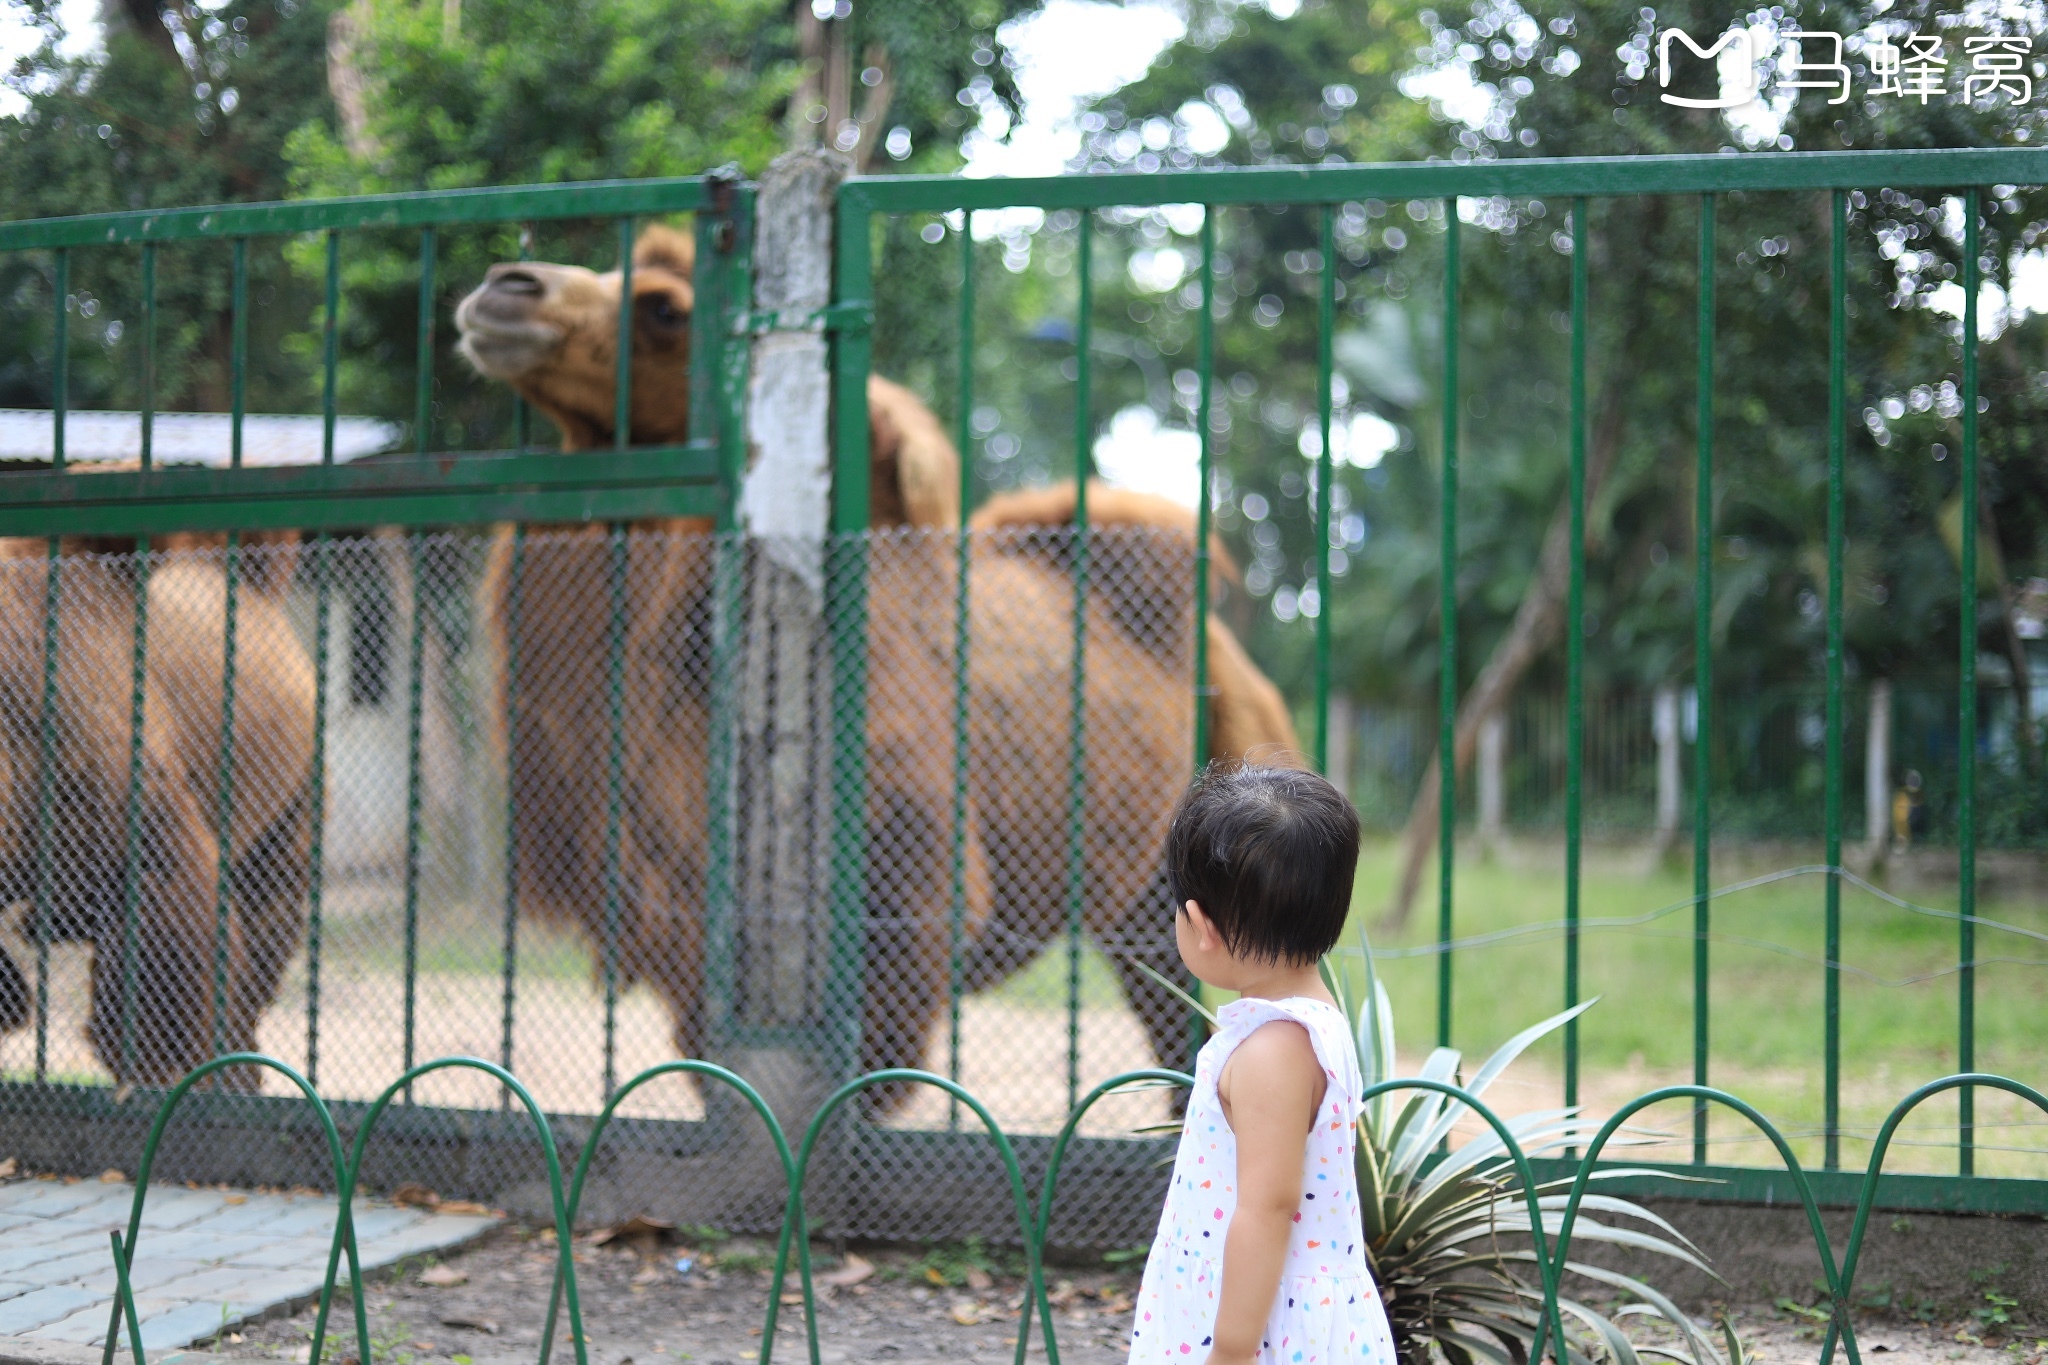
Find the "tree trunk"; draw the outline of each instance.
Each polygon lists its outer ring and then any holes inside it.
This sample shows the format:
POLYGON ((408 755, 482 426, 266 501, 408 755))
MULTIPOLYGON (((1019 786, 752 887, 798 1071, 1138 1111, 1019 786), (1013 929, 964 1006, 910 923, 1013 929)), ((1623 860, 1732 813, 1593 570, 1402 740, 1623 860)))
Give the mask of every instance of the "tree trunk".
POLYGON ((369 83, 362 69, 359 48, 367 28, 368 14, 363 0, 355 0, 334 10, 329 18, 326 46, 327 79, 343 144, 350 156, 362 162, 374 162, 381 151, 369 127, 368 104, 371 98, 369 83))
POLYGON ((163 10, 158 0, 102 0, 101 21, 109 27, 126 27, 169 60, 182 63, 173 36, 163 21, 163 10))
MULTIPOLYGON (((1567 487, 1552 516, 1538 561, 1512 624, 1459 704, 1454 725, 1453 769, 1461 775, 1470 770, 1482 724, 1503 708, 1528 670, 1559 635, 1569 583, 1570 491, 1567 487)), ((1401 839, 1401 874, 1381 928, 1384 932, 1401 928, 1410 916, 1428 856, 1439 834, 1441 778, 1440 751, 1432 754, 1401 839)), ((1590 509, 1619 451, 1626 384, 1609 384, 1587 450, 1584 499, 1590 509)), ((1634 310, 1626 336, 1640 333, 1641 308, 1634 310)), ((1589 521, 1586 534, 1588 552, 1599 540, 1589 521)))
POLYGON ((2002 633, 2012 674, 2012 686, 2015 708, 2015 737, 2024 770, 2031 772, 2035 764, 2036 742, 2030 711, 2032 689, 2028 656, 2015 619, 2014 597, 2005 581, 2002 566, 2006 562, 1991 497, 1987 489, 1979 491, 1980 526, 1992 550, 1991 561, 2000 566, 1995 587, 2000 605, 2002 633))

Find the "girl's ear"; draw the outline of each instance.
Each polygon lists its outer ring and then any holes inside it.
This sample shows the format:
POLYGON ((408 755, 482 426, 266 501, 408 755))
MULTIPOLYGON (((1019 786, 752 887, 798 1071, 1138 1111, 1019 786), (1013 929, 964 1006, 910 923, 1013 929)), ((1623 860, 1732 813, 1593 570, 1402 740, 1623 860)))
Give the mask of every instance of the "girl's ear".
POLYGON ((1204 951, 1217 951, 1222 945, 1221 936, 1214 924, 1196 901, 1190 899, 1184 903, 1183 911, 1188 917, 1196 935, 1197 946, 1204 951))

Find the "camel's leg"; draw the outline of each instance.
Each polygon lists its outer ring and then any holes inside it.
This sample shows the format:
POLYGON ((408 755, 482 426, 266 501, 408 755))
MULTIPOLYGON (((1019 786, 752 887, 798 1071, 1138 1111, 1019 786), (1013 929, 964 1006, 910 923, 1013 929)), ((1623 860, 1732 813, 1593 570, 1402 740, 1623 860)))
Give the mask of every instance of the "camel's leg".
MULTIPOLYGON (((303 792, 244 853, 232 874, 233 903, 241 950, 236 971, 230 982, 230 1009, 224 1041, 229 1051, 257 1050, 257 1032, 262 1016, 275 1001, 282 976, 300 944, 305 926, 303 908, 310 875, 310 799, 303 792)), ((260 1076, 237 1074, 228 1081, 234 1088, 255 1090, 260 1084, 260 1076)))
MULTIPOLYGON (((211 1055, 214 1029, 217 846, 198 795, 180 781, 166 780, 146 785, 140 894, 136 908, 133 957, 127 955, 127 929, 118 915, 102 926, 93 971, 93 1002, 88 1034, 102 1062, 121 1080, 162 1086, 173 1082, 211 1055), (125 992, 132 962, 133 995, 125 992)), ((231 940, 229 957, 230 991, 238 957, 231 940)))
POLYGON ((629 841, 627 895, 624 966, 628 980, 646 980, 669 1008, 676 1054, 685 1058, 700 1057, 704 1038, 705 897, 701 874, 694 865, 679 863, 663 870, 629 841))
MULTIPOLYGON (((864 1020, 860 1064, 862 1071, 922 1066, 934 1025, 943 1006, 948 976, 947 942, 951 900, 950 817, 932 806, 932 792, 883 785, 871 793, 866 909, 867 916, 864 1020)), ((869 1091, 876 1111, 886 1114, 900 1108, 913 1093, 909 1085, 893 1085, 869 1091)))
POLYGON ((9 954, 0 950, 0 1033, 11 1032, 25 1026, 31 1018, 32 999, 29 984, 25 975, 9 954))
POLYGON ((1139 968, 1141 964, 1192 993, 1196 983, 1181 960, 1175 944, 1173 908, 1163 869, 1135 902, 1108 952, 1128 1001, 1142 1023, 1156 1065, 1192 1072, 1195 1047, 1194 1013, 1187 1004, 1139 968))

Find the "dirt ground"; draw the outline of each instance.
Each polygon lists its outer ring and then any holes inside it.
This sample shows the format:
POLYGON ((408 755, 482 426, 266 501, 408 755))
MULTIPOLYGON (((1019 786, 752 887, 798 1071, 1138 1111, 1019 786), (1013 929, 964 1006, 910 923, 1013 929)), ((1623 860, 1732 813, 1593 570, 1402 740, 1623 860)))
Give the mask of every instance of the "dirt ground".
MULTIPOLYGON (((602 1247, 580 1237, 576 1251, 591 1365, 741 1365, 758 1360, 773 1246, 755 1240, 686 1233, 657 1240, 622 1238, 602 1247)), ((958 1245, 918 1249, 816 1246, 821 1361, 921 1365, 1010 1359, 1014 1352, 1022 1293, 1021 1262, 1011 1253, 958 1245)), ((510 1225, 446 1259, 410 1261, 374 1282, 368 1294, 374 1354, 380 1365, 525 1365, 536 1360, 555 1258, 551 1232, 510 1225)), ((2048 1337, 2009 1323, 1925 1321, 1875 1312, 1858 1316, 1857 1333, 1864 1361, 1892 1365, 2043 1365, 2048 1337)), ((1051 1267, 1061 1359, 1080 1365, 1111 1365, 1124 1360, 1136 1269, 1074 1263, 1051 1267)), ((1733 1307, 1729 1314, 1751 1357, 1765 1365, 1818 1361, 1822 1328, 1811 1306, 1782 1302, 1733 1307)), ((227 1356, 305 1361, 315 1312, 307 1309, 246 1327, 210 1348, 227 1356)), ((778 1363, 807 1360, 800 1303, 793 1291, 785 1292, 774 1357, 778 1363)), ((330 1360, 340 1365, 357 1354, 345 1311, 331 1324, 330 1360)), ((571 1365, 565 1329, 557 1339, 553 1360, 571 1365)), ((1032 1356, 1044 1358, 1035 1329, 1032 1356)))

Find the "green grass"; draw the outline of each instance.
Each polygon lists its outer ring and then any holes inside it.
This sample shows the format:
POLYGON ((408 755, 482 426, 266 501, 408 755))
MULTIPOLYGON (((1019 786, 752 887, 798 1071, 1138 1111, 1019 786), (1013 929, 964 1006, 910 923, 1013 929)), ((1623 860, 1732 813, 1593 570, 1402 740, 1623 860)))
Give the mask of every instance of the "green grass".
MULTIPOLYGON (((502 923, 492 908, 446 903, 422 906, 419 922, 418 959, 420 973, 495 976, 502 971, 502 923)), ((518 924, 518 969, 521 979, 590 980, 598 970, 598 954, 583 936, 524 914, 518 924)), ((352 968, 367 972, 399 974, 404 965, 404 915, 394 896, 394 903, 387 908, 347 920, 329 930, 330 950, 345 955, 352 968)))
MULTIPOLYGON (((1824 877, 1807 874, 1721 895, 1711 901, 1708 1075, 1793 1130, 1820 1128, 1824 1043, 1824 877)), ((1595 856, 1581 886, 1581 997, 1601 997, 1580 1025, 1581 1068, 1589 1092, 1612 1092, 1617 1072, 1637 1082, 1630 1090, 1692 1077, 1694 1026, 1692 884, 1689 866, 1633 874, 1595 856), (1596 920, 1640 919, 1662 909, 1670 913, 1629 925, 1600 926, 1596 920)), ((1841 1064, 1844 1132, 1872 1132, 1894 1100, 1957 1067, 1958 922, 1897 907, 1846 882, 1842 890, 1841 1064)), ((1454 953, 1452 1043, 1475 1060, 1521 1028, 1564 1007, 1564 882, 1560 860, 1523 852, 1515 863, 1466 856, 1456 869, 1453 940, 1500 936, 1454 953)), ((1976 1067, 2039 1084, 2039 1022, 2048 993, 2048 943, 1980 924, 1977 933, 1976 1067)), ((1436 1039, 1438 958, 1417 952, 1436 937, 1437 895, 1431 876, 1407 926, 1373 933, 1405 1057, 1419 1056, 1436 1039)), ((1361 860, 1352 927, 1374 925, 1382 916, 1397 869, 1394 847, 1371 845, 1361 860)), ((2029 1174, 2048 1175, 2048 1162, 2010 1159, 1991 1149, 2037 1142, 2026 1128, 1993 1128, 1982 1133, 1980 1170, 1995 1173, 2018 1161, 2029 1174)), ((2048 886, 2034 901, 1979 902, 1978 915, 2037 933, 2048 931, 2048 886)), ((1952 1142, 1954 1100, 1936 1100, 1914 1141, 1952 1142)), ((1919 1145, 1899 1152, 1899 1168, 1953 1169, 1953 1152, 1919 1145)), ((1522 1066, 1562 1075, 1562 1043, 1556 1039, 1536 1048, 1522 1066)), ((1903 898, 1952 915, 1957 899, 1952 888, 1903 898)), ((1979 1099, 1980 1121, 2027 1118, 1987 1097, 1979 1099)), ((1844 1161, 1860 1164, 1868 1147, 1845 1137, 1844 1161)), ((1715 879, 1723 887, 1748 878, 1733 873, 1715 879)))
MULTIPOLYGON (((1709 1080, 1750 1100, 1795 1135, 1802 1160, 1820 1161, 1823 1108, 1824 878, 1809 874, 1717 894, 1711 903, 1709 1080)), ((1601 997, 1580 1029, 1582 1094, 1590 1103, 1612 1103, 1658 1084, 1693 1078, 1693 939, 1690 868, 1682 864, 1630 871, 1647 860, 1593 849, 1581 882, 1581 997, 1601 997)), ((1958 1069, 1955 888, 1902 897, 1947 915, 1916 914, 1846 882, 1842 890, 1841 1065, 1845 1164, 1860 1164, 1884 1112, 1915 1085, 1958 1069)), ((1457 870, 1453 940, 1485 939, 1454 952, 1452 1042, 1474 1061, 1522 1028, 1563 1008, 1564 879, 1556 842, 1524 842, 1498 860, 1467 852, 1457 870)), ((2042 1085, 2037 1038, 2048 995, 2048 942, 1983 924, 1978 928, 1976 1067, 2042 1085)), ((1437 1035, 1434 862, 1410 920, 1398 933, 1373 929, 1406 1061, 1419 1062, 1437 1035)), ((422 917, 421 970, 494 976, 499 969, 496 917, 480 910, 422 917)), ((1980 1172, 2048 1176, 2048 1161, 1999 1150, 2048 1146, 2048 1127, 1994 1095, 1979 1098, 1980 1172)), ((521 924, 521 976, 590 980, 594 956, 583 938, 528 921, 521 924)), ((986 998, 1055 1015, 1066 1007, 1068 963, 1063 938, 986 998)), ((1955 1100, 1946 1097, 1926 1107, 1889 1164, 1896 1169, 1952 1170, 1955 1100)), ((1351 928, 1379 924, 1397 871, 1393 843, 1371 842, 1361 859, 1351 928)), ((403 925, 394 909, 347 925, 349 956, 372 970, 399 971, 403 925)), ((1516 1067, 1524 1103, 1556 1103, 1563 1064, 1561 1040, 1551 1038, 1516 1067)), ((1084 1007, 1116 1007, 1123 996, 1108 960, 1091 943, 1081 953, 1080 997, 1084 1007)), ((1983 899, 1978 914, 2035 933, 2048 933, 2048 884, 2031 899, 1983 899)), ((1761 1161, 1765 1154, 1731 1120, 1715 1122, 1715 1160, 1761 1161)), ((1724 889, 1754 877, 1727 856, 1715 880, 1724 889)), ((1673 1131, 1689 1127, 1682 1113, 1657 1116, 1673 1131)))
MULTIPOLYGON (((1068 958, 1065 936, 1059 938, 1032 963, 987 993, 988 998, 1025 1008, 1065 1010, 1069 997, 1068 958)), ((1084 1008, 1117 1007, 1123 1002, 1122 989, 1110 960, 1090 941, 1084 941, 1080 962, 1080 1002, 1084 1008)))

